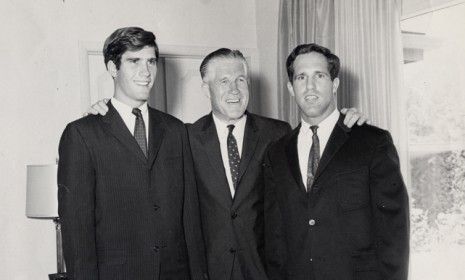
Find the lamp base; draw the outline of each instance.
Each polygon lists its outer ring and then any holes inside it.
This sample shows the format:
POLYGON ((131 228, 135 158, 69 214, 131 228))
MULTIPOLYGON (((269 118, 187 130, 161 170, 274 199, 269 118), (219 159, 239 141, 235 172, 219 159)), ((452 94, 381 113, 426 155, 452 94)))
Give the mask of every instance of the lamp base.
POLYGON ((66 280, 68 279, 66 273, 57 273, 53 274, 49 274, 49 280, 66 280))

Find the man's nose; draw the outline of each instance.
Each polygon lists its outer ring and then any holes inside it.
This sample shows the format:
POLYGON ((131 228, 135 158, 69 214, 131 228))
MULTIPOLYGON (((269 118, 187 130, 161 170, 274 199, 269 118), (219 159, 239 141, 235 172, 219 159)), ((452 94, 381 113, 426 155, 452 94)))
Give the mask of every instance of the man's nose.
POLYGON ((139 71, 141 75, 145 76, 149 76, 150 74, 149 67, 147 63, 141 63, 140 68, 139 66, 139 71))
POLYGON ((239 92, 237 84, 234 80, 233 82, 230 83, 230 89, 231 93, 238 94, 239 92))
POLYGON ((307 80, 307 81, 306 85, 308 89, 313 89, 315 86, 315 79, 311 77, 310 76, 307 80))

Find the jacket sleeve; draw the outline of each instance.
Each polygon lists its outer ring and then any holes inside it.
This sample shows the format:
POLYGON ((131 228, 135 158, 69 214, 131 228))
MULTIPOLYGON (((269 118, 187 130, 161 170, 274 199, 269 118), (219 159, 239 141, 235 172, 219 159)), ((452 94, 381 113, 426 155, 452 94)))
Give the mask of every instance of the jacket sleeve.
POLYGON ((389 132, 386 132, 375 150, 370 166, 370 190, 372 198, 372 209, 374 216, 374 223, 377 255, 379 262, 378 267, 381 275, 381 279, 406 280, 408 275, 409 245, 409 209, 407 192, 402 177, 400 170, 398 155, 389 132))
POLYGON ((263 164, 264 203, 264 227, 265 239, 264 243, 265 251, 265 268, 269 280, 277 280, 286 279, 284 264, 286 260, 286 249, 283 237, 284 232, 283 231, 282 217, 278 203, 278 200, 276 190, 276 185, 273 176, 271 161, 269 157, 269 149, 265 154, 265 158, 263 164))
POLYGON ((59 214, 62 225, 63 243, 63 250, 69 279, 78 280, 89 280, 98 279, 98 271, 95 241, 95 221, 94 217, 95 191, 95 174, 89 151, 83 139, 76 126, 68 125, 62 135, 59 146, 58 183, 58 190, 59 214))
POLYGON ((187 134, 187 130, 183 129, 182 140, 183 138, 184 184, 185 189, 184 194, 183 221, 188 253, 190 270, 191 274, 191 279, 196 280, 208 279, 205 246, 202 230, 200 212, 198 193, 194 172, 193 161, 187 134))

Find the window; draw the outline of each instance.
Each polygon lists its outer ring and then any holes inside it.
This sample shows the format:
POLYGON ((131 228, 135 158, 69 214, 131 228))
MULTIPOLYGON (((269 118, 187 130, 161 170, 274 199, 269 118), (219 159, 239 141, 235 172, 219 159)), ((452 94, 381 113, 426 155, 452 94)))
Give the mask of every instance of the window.
POLYGON ((465 1, 453 1, 453 4, 430 10, 402 20, 401 25, 404 41, 404 83, 407 116, 408 136, 409 179, 411 211, 411 279, 416 280, 441 279, 454 280, 465 279, 465 178, 465 16, 465 1))

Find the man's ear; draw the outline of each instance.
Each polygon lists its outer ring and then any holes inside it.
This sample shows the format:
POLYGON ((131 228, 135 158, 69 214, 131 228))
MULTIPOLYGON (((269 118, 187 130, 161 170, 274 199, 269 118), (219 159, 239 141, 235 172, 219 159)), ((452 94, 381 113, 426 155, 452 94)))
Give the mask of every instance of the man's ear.
POLYGON ((333 84, 333 89, 332 87, 333 94, 336 94, 337 92, 338 86, 339 88, 340 81, 338 77, 336 77, 335 79, 334 77, 333 84))
POLYGON ((210 91, 209 86, 207 82, 203 81, 201 87, 201 89, 204 95, 209 99, 211 99, 210 91))
POLYGON ((113 78, 116 78, 117 74, 118 71, 116 66, 114 62, 110 60, 109 62, 108 60, 107 67, 108 71, 113 78))
POLYGON ((293 97, 295 97, 295 95, 292 83, 290 82, 287 83, 287 87, 289 94, 293 97))

